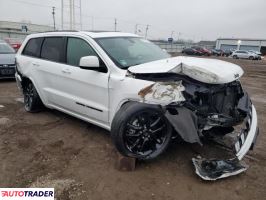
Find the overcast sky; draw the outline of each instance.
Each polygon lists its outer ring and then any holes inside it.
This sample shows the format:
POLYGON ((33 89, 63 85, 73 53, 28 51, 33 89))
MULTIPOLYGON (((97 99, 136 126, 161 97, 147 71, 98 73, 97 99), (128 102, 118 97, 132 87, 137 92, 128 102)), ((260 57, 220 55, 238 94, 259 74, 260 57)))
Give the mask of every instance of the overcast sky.
MULTIPOLYGON (((144 34, 146 25, 150 25, 148 33, 149 38, 156 39, 160 38, 165 39, 169 37, 174 30, 174 38, 177 39, 178 37, 186 39, 203 40, 214 40, 220 37, 266 38, 266 0, 82 0, 83 28, 85 29, 110 30, 114 30, 114 18, 117 18, 117 26, 120 31, 135 32, 135 24, 139 24, 139 34, 144 34)), ((52 25, 52 6, 56 6, 56 24, 60 29, 61 25, 61 0, 0 0, 0 20, 9 21, 20 21, 24 20, 39 24, 52 25)), ((69 13, 66 7, 65 12, 65 17, 69 13)), ((77 12, 76 20, 79 20, 77 7, 76 14, 77 12)), ((76 6, 80 0, 76 0, 76 6)), ((70 1, 65 0, 66 4, 70 1)), ((65 26, 68 26, 66 21, 65 26)))

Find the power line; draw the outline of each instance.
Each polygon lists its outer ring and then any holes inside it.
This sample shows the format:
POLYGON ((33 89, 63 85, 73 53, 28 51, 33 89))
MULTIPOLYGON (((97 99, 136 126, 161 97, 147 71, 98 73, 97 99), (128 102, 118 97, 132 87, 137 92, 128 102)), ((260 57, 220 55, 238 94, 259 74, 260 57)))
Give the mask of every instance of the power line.
MULTIPOLYGON (((109 20, 111 21, 115 18, 109 17, 98 17, 87 15, 82 14, 81 11, 81 4, 80 2, 80 6, 71 4, 75 8, 79 8, 80 10, 80 19, 81 19, 80 23, 76 23, 76 24, 80 24, 81 29, 83 28, 82 17, 86 17, 91 18, 92 22, 90 23, 92 27, 92 30, 94 30, 94 24, 95 20, 109 20)), ((138 33, 138 26, 146 26, 145 36, 146 38, 148 37, 148 33, 150 26, 151 25, 144 25, 144 24, 128 20, 127 20, 116 18, 115 23, 115 31, 117 31, 117 21, 119 20, 120 23, 130 24, 135 25, 135 33, 138 33)), ((12 1, 24 4, 41 7, 46 8, 50 8, 50 9, 54 7, 54 10, 58 9, 59 11, 60 9, 63 16, 63 13, 69 13, 72 11, 68 10, 64 10, 64 12, 62 12, 61 7, 59 7, 52 5, 46 5, 32 2, 21 0, 12 0, 12 1)), ((164 32, 169 32, 170 29, 162 29, 155 26, 152 26, 153 28, 164 32)), ((178 39, 180 39, 180 35, 181 35, 178 31, 174 33, 179 33, 178 35, 178 39)), ((62 26, 61 27, 63 30, 63 24, 67 22, 61 23, 62 26)), ((72 22, 73 23, 74 19, 72 22)), ((79 1, 81 2, 81 0, 79 1)), ((87 22, 86 24, 88 24, 87 22)), ((184 35, 183 33, 182 35, 184 35)), ((62 19, 62 16, 61 17, 62 19)))
POLYGON ((40 7, 44 7, 48 8, 55 7, 55 9, 60 9, 58 7, 46 5, 35 3, 25 1, 21 0, 11 0, 14 1, 25 4, 27 4, 40 7))

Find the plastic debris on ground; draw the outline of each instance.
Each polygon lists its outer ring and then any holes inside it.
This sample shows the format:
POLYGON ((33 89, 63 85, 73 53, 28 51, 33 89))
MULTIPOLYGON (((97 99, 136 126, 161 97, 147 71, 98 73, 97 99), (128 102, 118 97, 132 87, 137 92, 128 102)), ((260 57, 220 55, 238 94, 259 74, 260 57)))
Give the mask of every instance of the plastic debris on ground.
POLYGON ((242 160, 241 162, 236 158, 224 160, 213 159, 207 160, 209 159, 199 158, 192 158, 192 161, 195 167, 196 173, 199 176, 204 180, 213 181, 224 178, 240 174, 248 169, 248 167, 242 160))

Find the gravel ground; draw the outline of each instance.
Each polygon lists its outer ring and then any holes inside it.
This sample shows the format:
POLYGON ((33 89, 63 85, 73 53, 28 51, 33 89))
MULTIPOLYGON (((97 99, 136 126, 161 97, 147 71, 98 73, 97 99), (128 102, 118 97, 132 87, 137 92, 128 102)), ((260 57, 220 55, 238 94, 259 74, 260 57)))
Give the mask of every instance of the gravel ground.
POLYGON ((199 154, 203 155, 214 156, 223 154, 222 150, 207 145, 203 148, 182 142, 174 142, 165 153, 156 160, 138 163, 135 172, 122 172, 115 169, 116 154, 107 131, 59 112, 48 109, 40 113, 34 114, 26 113, 21 102, 21 96, 13 80, 5 81, 0 81, 0 170, 0 187, 55 187, 57 198, 63 200, 76 199, 80 200, 99 199, 119 200, 136 199, 181 199, 185 200, 200 199, 208 200, 219 199, 233 199, 237 200, 264 199, 266 195, 266 153, 265 149, 266 143, 266 137, 264 133, 266 126, 266 61, 233 60, 226 57, 229 62, 235 62, 244 68, 245 74, 242 80, 244 87, 250 94, 257 109, 259 117, 260 133, 255 150, 248 155, 244 160, 250 167, 248 171, 243 174, 214 182, 204 182, 194 172, 191 159, 199 154))

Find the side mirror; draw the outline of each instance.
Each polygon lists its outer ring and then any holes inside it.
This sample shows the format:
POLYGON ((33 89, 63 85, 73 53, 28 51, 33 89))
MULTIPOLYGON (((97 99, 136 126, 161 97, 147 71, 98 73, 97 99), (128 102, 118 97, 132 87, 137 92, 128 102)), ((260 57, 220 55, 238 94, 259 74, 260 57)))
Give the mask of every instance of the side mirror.
POLYGON ((79 64, 80 68, 84 69, 97 70, 99 69, 100 65, 99 58, 96 56, 84 56, 86 57, 82 57, 80 60, 80 63, 79 64))

